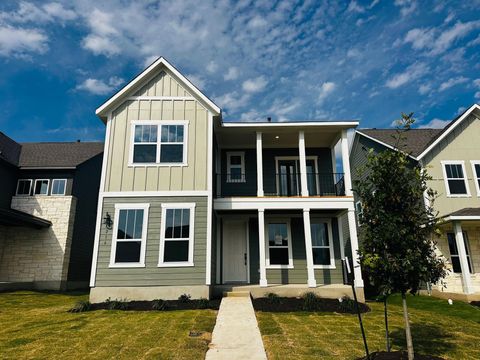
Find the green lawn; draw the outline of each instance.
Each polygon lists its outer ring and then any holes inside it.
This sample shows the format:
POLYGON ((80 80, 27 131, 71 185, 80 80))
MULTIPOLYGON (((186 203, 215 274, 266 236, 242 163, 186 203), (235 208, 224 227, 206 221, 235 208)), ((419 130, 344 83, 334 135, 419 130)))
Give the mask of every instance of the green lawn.
POLYGON ((189 338, 189 330, 212 332, 215 323, 216 311, 210 310, 194 310, 161 312, 109 311, 104 310, 73 314, 66 312, 79 300, 85 300, 89 297, 85 295, 28 292, 0 293, 0 355, 2 359, 155 359, 203 359, 207 350, 208 342, 205 338, 189 338))
MULTIPOLYGON (((364 354, 362 339, 356 316, 331 313, 279 313, 257 312, 257 317, 265 346, 269 359, 353 359, 364 354)), ((450 359, 480 359, 480 309, 458 301, 448 306, 447 301, 423 296, 408 296, 408 302, 415 350, 419 353, 428 353, 450 359)), ((373 311, 363 315, 368 344, 371 352, 378 350, 385 350, 383 303, 368 303, 373 311)), ((403 316, 400 296, 395 296, 390 299, 389 310, 390 333, 394 350, 405 349, 405 340, 403 326, 403 316)))

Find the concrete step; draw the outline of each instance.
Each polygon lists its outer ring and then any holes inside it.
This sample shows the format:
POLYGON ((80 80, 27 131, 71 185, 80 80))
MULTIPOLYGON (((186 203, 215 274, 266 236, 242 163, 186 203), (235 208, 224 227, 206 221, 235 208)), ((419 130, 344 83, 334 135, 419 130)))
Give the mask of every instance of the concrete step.
POLYGON ((250 291, 231 291, 227 292, 224 292, 223 295, 225 297, 250 297, 250 291))

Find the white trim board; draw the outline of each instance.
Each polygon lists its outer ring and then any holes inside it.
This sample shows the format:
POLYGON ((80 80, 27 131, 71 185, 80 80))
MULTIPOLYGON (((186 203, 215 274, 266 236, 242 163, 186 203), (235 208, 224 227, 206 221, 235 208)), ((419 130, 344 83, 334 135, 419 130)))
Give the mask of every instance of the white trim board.
POLYGON ((303 121, 296 122, 293 121, 289 122, 255 122, 257 123, 249 122, 222 122, 221 126, 226 128, 247 127, 317 127, 340 126, 344 126, 348 128, 352 128, 359 125, 359 121, 344 121, 346 122, 338 121, 303 121))
POLYGON ((100 195, 105 198, 118 197, 167 197, 172 196, 170 197, 193 196, 208 196, 209 192, 206 190, 191 190, 193 191, 185 190, 180 190, 178 191, 127 191, 121 192, 123 191, 113 192, 101 192, 100 195))
POLYGON ((194 94, 216 115, 220 115, 221 109, 207 97, 191 82, 163 57, 160 57, 144 70, 125 86, 104 103, 100 107, 96 109, 96 115, 100 117, 102 120, 106 118, 107 112, 113 110, 111 107, 116 103, 130 91, 134 89, 136 85, 137 85, 144 80, 162 66, 164 67, 180 80, 187 89, 189 91, 194 94))

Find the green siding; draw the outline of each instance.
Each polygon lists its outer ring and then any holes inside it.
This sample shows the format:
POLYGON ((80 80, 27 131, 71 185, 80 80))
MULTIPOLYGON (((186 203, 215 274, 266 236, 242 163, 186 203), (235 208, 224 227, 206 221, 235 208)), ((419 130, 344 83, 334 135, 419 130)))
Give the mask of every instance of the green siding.
POLYGON ((152 286, 175 285, 205 285, 206 267, 206 239, 207 217, 207 197, 136 197, 120 198, 105 198, 102 211, 102 218, 108 213, 114 218, 116 203, 150 203, 148 219, 145 268, 109 268, 109 264, 112 238, 112 230, 107 230, 105 226, 101 226, 96 281, 96 286, 152 286), (174 203, 195 202, 194 247, 194 267, 180 267, 170 268, 158 267, 160 239, 161 209, 161 203, 174 203))

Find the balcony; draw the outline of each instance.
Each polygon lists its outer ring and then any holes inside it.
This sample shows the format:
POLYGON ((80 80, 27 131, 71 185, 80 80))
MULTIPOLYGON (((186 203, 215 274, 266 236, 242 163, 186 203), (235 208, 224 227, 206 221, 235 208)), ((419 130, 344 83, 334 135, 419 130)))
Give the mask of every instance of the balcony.
MULTIPOLYGON (((257 185, 256 173, 249 175, 245 173, 238 172, 234 173, 216 174, 217 188, 216 194, 218 197, 253 196, 257 196, 257 185)), ((264 174, 264 196, 269 197, 291 197, 302 196, 301 185, 301 174, 298 172, 292 172, 287 170, 281 173, 264 174)), ((323 196, 327 197, 338 196, 345 196, 345 185, 343 173, 321 173, 307 172, 306 176, 308 191, 308 196, 323 196)))

